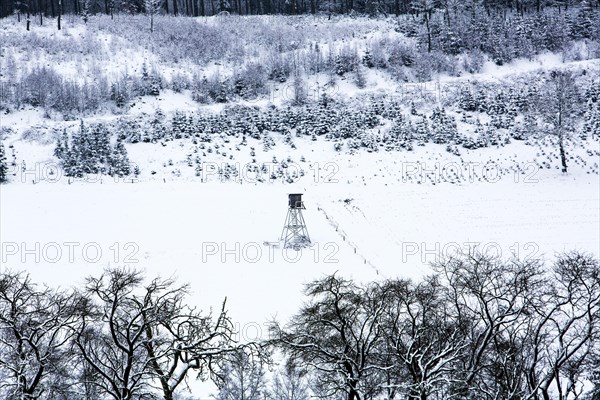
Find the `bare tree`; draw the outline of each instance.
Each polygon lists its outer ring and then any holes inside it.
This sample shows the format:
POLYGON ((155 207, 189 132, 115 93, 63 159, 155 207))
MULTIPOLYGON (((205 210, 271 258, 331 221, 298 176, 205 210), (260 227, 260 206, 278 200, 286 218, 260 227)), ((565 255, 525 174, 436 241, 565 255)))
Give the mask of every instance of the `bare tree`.
POLYGON ((288 358, 280 371, 274 376, 271 390, 272 396, 277 400, 304 400, 308 398, 309 386, 307 376, 307 371, 299 366, 295 360, 288 358))
POLYGON ((531 347, 527 359, 527 383, 529 391, 527 399, 561 400, 574 397, 581 388, 586 363, 591 356, 592 347, 600 329, 600 264, 592 256, 578 253, 567 253, 558 257, 547 283, 547 289, 540 298, 530 318, 531 323, 528 335, 531 347))
POLYGON ((155 279, 144 286, 143 276, 139 271, 123 269, 107 269, 100 278, 88 278, 85 290, 81 293, 78 314, 79 320, 74 343, 81 357, 80 376, 86 393, 99 392, 118 400, 125 400, 150 396, 154 382, 158 383, 164 400, 173 400, 177 389, 184 383, 192 370, 204 377, 216 370, 215 364, 239 348, 233 340, 233 325, 226 312, 224 303, 215 321, 209 313, 205 315, 184 304, 188 291, 188 285, 178 286, 173 279, 155 279))
POLYGON ((578 90, 575 84, 575 80, 571 72, 566 70, 562 71, 551 71, 546 90, 539 98, 539 110, 544 120, 548 125, 549 133, 557 138, 562 169, 562 173, 566 173, 568 168, 565 147, 565 142, 571 135, 575 120, 578 115, 577 111, 575 107, 578 102, 578 90))
POLYGON ((250 348, 240 348, 235 351, 227 354, 222 360, 222 369, 220 373, 220 378, 217 382, 219 392, 213 397, 217 400, 264 400, 267 390, 264 366, 265 358, 260 354, 255 352, 250 348))
POLYGON ((173 400, 175 392, 180 385, 184 383, 190 371, 195 371, 201 374, 210 373, 217 362, 238 349, 233 338, 234 328, 225 308, 225 300, 215 322, 210 314, 204 315, 185 305, 183 301, 188 293, 187 286, 177 287, 172 280, 154 280, 146 289, 146 297, 137 305, 144 309, 143 315, 145 330, 145 344, 154 378, 158 380, 165 400, 173 400))
POLYGON ((386 300, 386 310, 383 320, 387 345, 386 350, 391 356, 390 360, 395 379, 386 383, 387 388, 394 387, 398 393, 403 393, 410 399, 426 400, 434 394, 447 388, 469 343, 464 334, 464 324, 451 302, 447 302, 447 291, 435 277, 430 277, 417 284, 403 280, 392 280, 385 282, 382 288, 382 295, 386 300))
POLYGON ((333 276, 329 276, 306 285, 305 293, 312 300, 295 315, 284 330, 276 324, 272 325, 274 341, 292 356, 303 362, 315 372, 324 396, 331 397, 344 392, 348 400, 360 400, 365 392, 371 392, 372 388, 366 387, 367 376, 381 370, 375 363, 377 347, 382 340, 382 331, 380 325, 380 318, 384 308, 383 299, 375 295, 375 291, 357 285, 350 281, 333 276))
POLYGON ((74 343, 85 364, 82 367, 94 372, 97 378, 89 383, 96 386, 103 394, 117 400, 129 400, 146 396, 150 391, 151 370, 150 365, 151 360, 146 350, 146 333, 148 326, 154 326, 156 321, 145 318, 146 306, 150 306, 143 289, 139 295, 134 292, 140 291, 143 277, 139 271, 123 269, 107 269, 100 278, 88 277, 86 286, 80 296, 77 315, 79 320, 74 335, 74 343))
POLYGON ((504 261, 497 257, 492 257, 482 254, 469 254, 442 260, 433 267, 439 273, 443 284, 447 289, 447 301, 456 313, 456 318, 464 327, 463 333, 468 344, 455 374, 457 382, 453 383, 453 394, 463 395, 468 391, 477 390, 482 396, 487 395, 489 378, 488 358, 492 348, 500 341, 506 338, 512 327, 529 314, 532 299, 532 290, 544 283, 538 261, 521 262, 517 260, 504 261))
POLYGON ((5 399, 38 399, 44 394, 65 390, 61 385, 63 368, 68 359, 68 342, 72 334, 72 330, 67 328, 75 322, 72 316, 72 301, 66 293, 38 287, 31 281, 28 275, 8 272, 0 274, 0 369, 4 378, 0 381, 0 392, 5 399))
POLYGON ((27 6, 26 25, 26 30, 28 31, 30 30, 31 20, 31 0, 27 0, 27 6))

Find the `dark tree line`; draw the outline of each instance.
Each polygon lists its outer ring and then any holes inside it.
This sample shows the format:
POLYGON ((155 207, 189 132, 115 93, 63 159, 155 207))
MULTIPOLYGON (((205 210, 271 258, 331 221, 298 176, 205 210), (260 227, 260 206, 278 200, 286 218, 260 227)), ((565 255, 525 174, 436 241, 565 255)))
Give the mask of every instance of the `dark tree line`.
POLYGON ((379 398, 394 399, 481 399, 542 400, 576 398, 596 399, 600 390, 597 373, 600 367, 598 363, 600 322, 600 267, 597 260, 581 253, 561 254, 548 271, 539 261, 505 261, 481 255, 471 255, 444 260, 434 266, 436 273, 418 282, 401 279, 391 279, 381 282, 361 284, 333 275, 307 284, 305 291, 307 302, 286 325, 273 324, 273 343, 313 374, 318 397, 325 399, 367 400, 379 398), (587 393, 583 388, 584 381, 593 384, 587 393))
POLYGON ((334 14, 346 14, 352 12, 369 14, 398 15, 411 14, 422 19, 427 24, 433 13, 439 11, 449 19, 452 12, 459 8, 467 9, 479 6, 483 7, 489 14, 499 12, 517 12, 521 14, 531 12, 539 12, 548 7, 555 7, 565 10, 580 4, 597 8, 600 4, 597 0, 472 0, 465 2, 458 2, 451 0, 278 0, 130 0, 3 0, 0 4, 0 18, 16 13, 27 17, 38 16, 41 23, 44 16, 55 18, 63 14, 75 14, 86 15, 96 13, 111 15, 115 13, 140 13, 149 11, 149 3, 159 6, 164 14, 195 16, 209 16, 225 11, 241 15, 284 14, 288 15, 325 13, 334 14))

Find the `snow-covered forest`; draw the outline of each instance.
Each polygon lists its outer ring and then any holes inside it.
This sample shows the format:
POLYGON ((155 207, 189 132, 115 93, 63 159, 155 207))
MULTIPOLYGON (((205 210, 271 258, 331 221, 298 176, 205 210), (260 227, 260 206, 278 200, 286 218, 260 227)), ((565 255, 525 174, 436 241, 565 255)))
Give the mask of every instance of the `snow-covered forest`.
POLYGON ((123 400, 146 399, 183 400, 405 400, 600 400, 600 1, 583 0, 118 0, 2 0, 0 4, 0 399, 123 400), (306 229, 300 245, 288 246, 284 218, 293 208, 290 193, 302 193, 306 229))

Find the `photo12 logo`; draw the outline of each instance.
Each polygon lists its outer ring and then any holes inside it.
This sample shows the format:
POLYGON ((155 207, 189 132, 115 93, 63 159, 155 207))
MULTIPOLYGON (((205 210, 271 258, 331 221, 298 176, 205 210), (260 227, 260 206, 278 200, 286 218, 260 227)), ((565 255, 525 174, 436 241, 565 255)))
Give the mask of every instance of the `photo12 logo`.
POLYGON ((512 173, 509 172, 494 161, 489 161, 484 163, 478 162, 462 162, 430 163, 419 161, 415 162, 401 162, 401 175, 403 183, 411 182, 422 183, 461 182, 473 183, 477 181, 482 181, 490 183, 494 183, 498 182, 505 176, 512 177, 514 183, 537 183, 540 181, 535 177, 540 168, 534 163, 527 163, 517 166, 512 173))
POLYGON ((318 82, 308 82, 301 80, 292 79, 282 83, 271 83, 266 86, 267 94, 257 93, 251 97, 245 98, 245 101, 249 103, 262 102, 267 98, 271 103, 277 100, 292 101, 296 102, 301 101, 308 101, 317 102, 324 97, 333 97, 341 90, 336 82, 328 82, 322 83, 318 82))
MULTIPOLYGON (((198 175, 203 183, 210 182, 222 182, 247 183, 251 184, 267 182, 273 182, 279 180, 290 183, 298 182, 309 173, 305 170, 306 166, 293 162, 281 162, 249 163, 243 164, 239 163, 217 162, 203 162, 198 169, 198 175)), ((314 183, 338 183, 336 175, 339 171, 339 165, 333 162, 327 162, 323 164, 315 163, 311 163, 307 166, 314 183)))
POLYGON ((2 242, 0 245, 0 258, 3 265, 8 267, 32 262, 36 264, 47 263, 53 264, 64 263, 74 264, 75 263, 89 263, 94 264, 108 262, 119 264, 135 264, 139 263, 138 254, 140 249, 138 244, 134 242, 119 243, 115 242, 108 246, 104 246, 96 242, 87 242, 67 241, 65 242, 2 242))
POLYGON ((232 243, 220 242, 203 242, 201 246, 202 255, 201 259, 203 263, 217 262, 224 263, 251 263, 249 264, 282 262, 291 263, 296 263, 302 260, 308 261, 314 263, 340 263, 336 257, 340 249, 338 244, 333 242, 319 243, 314 243, 308 246, 296 249, 281 247, 267 243, 248 242, 244 243, 236 242, 232 243))
MULTIPOLYGON (((76 182, 93 183, 105 183, 112 182, 117 183, 121 182, 126 183, 135 183, 139 181, 135 173, 131 173, 130 175, 122 176, 115 174, 111 175, 107 173, 109 171, 100 171, 97 173, 85 173, 80 176, 71 176, 66 173, 64 168, 59 162, 53 161, 36 162, 32 164, 28 164, 24 161, 19 165, 12 165, 6 175, 15 176, 18 182, 25 183, 38 183, 42 182, 49 183, 57 183, 63 181, 70 183, 76 182)), ((129 171, 139 171, 137 164, 129 162, 129 171)))
POLYGON ((449 258, 467 254, 479 253, 491 257, 498 258, 509 257, 523 261, 531 260, 540 255, 540 249, 538 244, 534 242, 521 243, 517 242, 507 245, 503 245, 496 242, 462 242, 464 243, 452 242, 443 243, 437 242, 433 243, 417 242, 401 242, 401 253, 402 263, 417 261, 424 263, 436 263, 449 258))

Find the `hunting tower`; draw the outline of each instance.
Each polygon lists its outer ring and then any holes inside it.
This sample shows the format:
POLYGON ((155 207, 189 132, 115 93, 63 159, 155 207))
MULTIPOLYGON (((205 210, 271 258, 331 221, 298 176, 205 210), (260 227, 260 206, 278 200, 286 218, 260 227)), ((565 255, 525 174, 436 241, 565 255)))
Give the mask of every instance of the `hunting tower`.
POLYGON ((305 221, 301 211, 305 209, 302 199, 302 194, 296 194, 288 194, 288 211, 281 238, 284 242, 284 248, 294 248, 296 249, 304 247, 311 244, 305 221))

